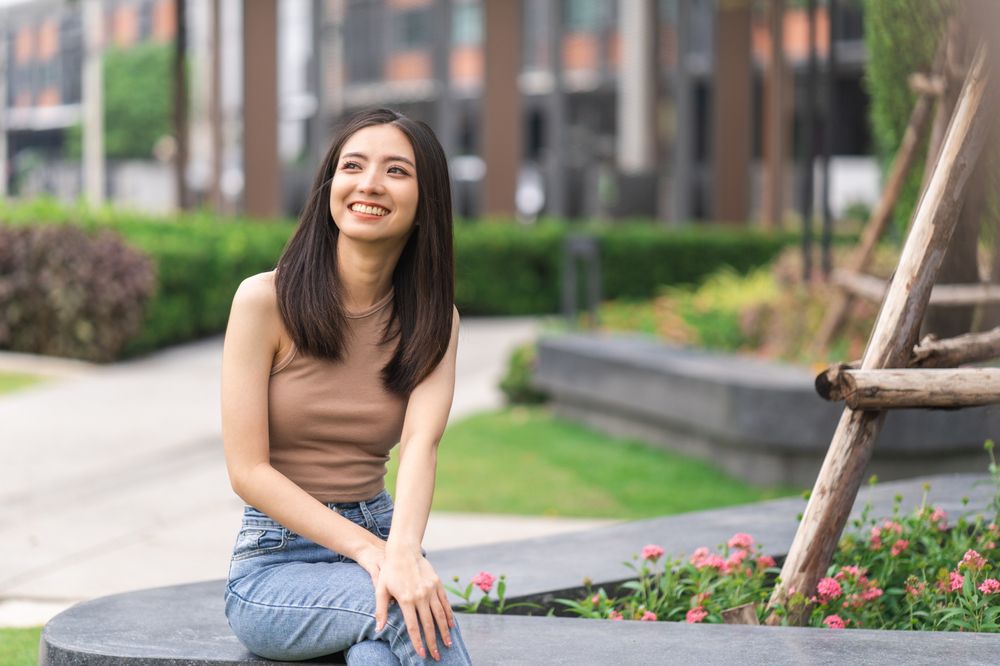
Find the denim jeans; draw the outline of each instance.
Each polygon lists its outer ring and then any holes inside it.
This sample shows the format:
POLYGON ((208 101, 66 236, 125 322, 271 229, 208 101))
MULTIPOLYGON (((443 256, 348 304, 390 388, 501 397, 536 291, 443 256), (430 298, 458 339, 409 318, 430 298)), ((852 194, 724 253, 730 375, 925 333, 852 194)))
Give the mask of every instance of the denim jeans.
MULTIPOLYGON (((427 659, 421 659, 412 645, 398 604, 390 604, 387 623, 381 632, 376 632, 374 588, 369 574, 356 562, 290 531, 255 508, 247 506, 233 552, 225 595, 225 612, 231 628, 243 644, 255 654, 275 660, 305 660, 346 650, 347 664, 471 664, 470 659, 457 626, 450 630, 452 647, 446 648, 436 634, 441 661, 435 662, 427 649, 427 659)), ((384 540, 389 536, 394 503, 386 490, 370 500, 359 502, 326 505, 384 540)))

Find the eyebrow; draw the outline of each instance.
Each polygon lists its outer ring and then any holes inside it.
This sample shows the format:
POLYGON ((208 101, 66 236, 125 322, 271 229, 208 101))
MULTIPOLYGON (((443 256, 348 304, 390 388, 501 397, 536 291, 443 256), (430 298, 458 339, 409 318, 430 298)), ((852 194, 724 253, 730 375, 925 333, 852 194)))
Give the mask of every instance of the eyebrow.
MULTIPOLYGON (((389 155, 383 158, 383 162, 394 161, 400 161, 410 165, 411 167, 415 168, 415 164, 408 158, 398 155, 389 155)), ((368 156, 363 153, 357 152, 353 152, 342 155, 341 158, 348 157, 357 157, 365 159, 369 159, 368 156)))

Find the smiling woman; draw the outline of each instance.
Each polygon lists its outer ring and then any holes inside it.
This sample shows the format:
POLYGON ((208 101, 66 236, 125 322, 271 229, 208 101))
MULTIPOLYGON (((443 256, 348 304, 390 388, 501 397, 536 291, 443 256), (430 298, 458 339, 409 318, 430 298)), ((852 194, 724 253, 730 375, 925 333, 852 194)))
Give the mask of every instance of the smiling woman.
POLYGON ((362 112, 347 122, 326 154, 297 227, 273 271, 246 278, 235 294, 223 350, 222 391, 223 439, 231 486, 246 503, 242 526, 236 538, 225 595, 227 620, 238 637, 254 653, 277 660, 302 660, 346 650, 348 663, 421 664, 429 656, 445 664, 468 664, 469 658, 440 580, 421 548, 433 491, 439 443, 453 399, 459 319, 455 306, 451 200, 445 154, 428 126, 386 109, 362 112), (396 502, 385 491, 386 462, 395 443, 400 444, 396 502))

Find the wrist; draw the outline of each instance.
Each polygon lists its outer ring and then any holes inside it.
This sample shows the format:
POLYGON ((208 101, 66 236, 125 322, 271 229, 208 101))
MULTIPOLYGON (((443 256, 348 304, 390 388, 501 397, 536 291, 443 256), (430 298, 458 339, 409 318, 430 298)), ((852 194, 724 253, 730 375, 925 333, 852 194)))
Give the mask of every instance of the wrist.
POLYGON ((384 544, 386 554, 401 555, 411 555, 422 556, 422 550, 420 544, 414 541, 409 541, 401 539, 397 540, 393 540, 390 535, 390 539, 384 544))

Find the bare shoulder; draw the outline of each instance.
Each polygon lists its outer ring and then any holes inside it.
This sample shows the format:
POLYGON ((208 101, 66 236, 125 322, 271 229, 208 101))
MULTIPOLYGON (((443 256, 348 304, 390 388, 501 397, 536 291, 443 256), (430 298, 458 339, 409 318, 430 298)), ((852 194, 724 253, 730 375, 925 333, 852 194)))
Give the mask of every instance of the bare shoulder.
POLYGON ((280 328, 280 316, 277 303, 277 295, 272 271, 253 275, 244 279, 237 289, 233 299, 231 318, 251 325, 260 332, 277 335, 280 328))

